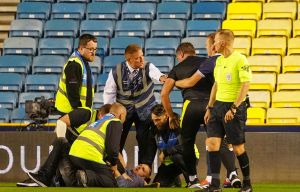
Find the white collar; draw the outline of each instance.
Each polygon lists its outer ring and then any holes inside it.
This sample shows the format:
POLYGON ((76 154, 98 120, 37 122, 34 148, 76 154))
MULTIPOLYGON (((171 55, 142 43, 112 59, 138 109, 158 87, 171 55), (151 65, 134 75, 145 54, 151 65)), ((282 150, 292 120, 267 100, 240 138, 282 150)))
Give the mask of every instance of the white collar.
POLYGON ((131 74, 134 70, 138 70, 140 69, 135 69, 131 67, 127 61, 125 62, 131 74))

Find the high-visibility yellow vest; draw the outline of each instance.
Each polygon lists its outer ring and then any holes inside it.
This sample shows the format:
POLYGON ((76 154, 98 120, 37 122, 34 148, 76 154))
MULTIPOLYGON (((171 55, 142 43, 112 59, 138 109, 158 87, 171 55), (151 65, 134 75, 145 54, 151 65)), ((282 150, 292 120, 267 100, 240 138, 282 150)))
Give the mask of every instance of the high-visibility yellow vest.
MULTIPOLYGON (((73 109, 69 101, 67 96, 66 85, 66 76, 64 72, 65 68, 69 62, 74 61, 80 65, 82 69, 82 84, 80 90, 80 99, 82 107, 80 108, 85 108, 90 110, 92 109, 86 106, 87 88, 87 73, 86 68, 82 59, 78 51, 75 51, 71 56, 64 66, 63 68, 63 72, 60 79, 58 89, 56 95, 56 99, 55 106, 60 112, 67 113, 71 112, 73 109)), ((94 88, 92 88, 92 98, 94 95, 94 88)))
POLYGON ((71 147, 69 154, 70 155, 87 160, 102 164, 106 164, 104 160, 103 159, 105 156, 105 144, 107 125, 112 121, 119 121, 120 123, 120 120, 116 118, 111 118, 104 121, 97 121, 93 123, 84 130, 78 137, 74 142, 71 147))

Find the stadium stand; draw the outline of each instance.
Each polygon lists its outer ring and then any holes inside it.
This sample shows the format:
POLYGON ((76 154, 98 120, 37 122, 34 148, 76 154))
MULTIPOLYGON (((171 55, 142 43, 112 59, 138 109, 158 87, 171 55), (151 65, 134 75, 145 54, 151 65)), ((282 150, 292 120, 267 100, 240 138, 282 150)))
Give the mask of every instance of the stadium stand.
POLYGON ((147 38, 145 44, 145 55, 149 56, 150 55, 164 55, 175 56, 176 52, 176 49, 180 41, 180 39, 178 38, 147 38))
POLYGON ((0 91, 6 91, 17 92, 22 91, 23 86, 24 82, 24 76, 16 73, 0 73, 0 91))
POLYGON ((277 91, 286 90, 300 90, 300 73, 287 73, 283 74, 279 74, 278 76, 277 85, 277 91))
POLYGON ((224 2, 198 2, 193 4, 192 5, 192 19, 217 19, 221 20, 225 18, 226 12, 226 3, 224 2))
POLYGON ((276 85, 276 74, 274 73, 253 73, 252 76, 253 76, 252 79, 250 86, 250 90, 269 90, 271 92, 275 91, 276 85))
POLYGON ((283 57, 282 66, 282 73, 291 72, 299 72, 300 70, 300 65, 299 60, 300 62, 300 56, 298 55, 291 55, 283 57))
POLYGON ((144 58, 146 62, 147 61, 148 61, 152 63, 163 73, 169 73, 173 67, 174 65, 174 57, 170 56, 147 56, 144 58))
POLYGON ((293 23, 293 37, 297 37, 300 36, 300 20, 295 20, 293 23))
POLYGON ((29 71, 32 61, 32 60, 31 56, 19 55, 5 55, 0 57, 0 72, 4 72, 9 73, 13 72, 14 73, 27 74, 29 71))
POLYGON ((97 79, 96 86, 97 93, 98 92, 102 92, 104 89, 105 84, 108 77, 108 73, 104 73, 104 74, 99 75, 97 79))
POLYGON ((186 37, 181 40, 181 42, 188 42, 192 43, 196 51, 197 56, 198 55, 205 56, 207 55, 207 51, 205 46, 206 38, 207 37, 186 37))
POLYGON ((73 39, 69 38, 41 38, 39 42, 39 48, 38 46, 39 54, 40 55, 61 55, 68 56, 70 55, 73 48, 73 39))
POLYGON ((149 20, 153 20, 156 14, 156 4, 154 3, 124 3, 122 6, 122 19, 132 19, 137 20, 135 19, 149 20))
POLYGON ((171 37, 180 38, 184 36, 186 27, 185 25, 185 21, 176 19, 158 19, 160 20, 156 20, 152 21, 151 26, 151 37, 171 37))
POLYGON ((103 19, 107 20, 109 19, 114 20, 118 20, 120 16, 121 8, 121 4, 114 2, 91 2, 93 3, 89 3, 87 7, 87 11, 86 15, 87 19, 103 19))
POLYGON ((182 104, 182 100, 183 102, 181 91, 177 90, 173 90, 170 94, 170 98, 171 106, 174 108, 179 108, 181 109, 183 105, 182 104))
POLYGON ((56 3, 52 4, 51 18, 54 19, 73 19, 80 20, 84 18, 85 14, 86 5, 83 3, 56 3))
POLYGON ((237 2, 233 3, 230 3, 228 4, 227 19, 231 20, 232 19, 242 19, 259 20, 261 19, 262 11, 262 4, 259 2, 237 2))
POLYGON ((45 38, 54 37, 72 38, 76 38, 74 37, 78 36, 78 29, 79 25, 77 21, 69 19, 51 19, 53 20, 49 20, 45 23, 44 32, 44 36, 45 38))
POLYGON ((190 4, 189 3, 181 2, 161 2, 163 3, 159 3, 157 7, 157 19, 182 19, 186 20, 190 18, 191 10, 190 4))
POLYGON ((81 22, 80 29, 80 35, 87 33, 91 34, 97 37, 105 37, 109 38, 113 37, 115 25, 115 22, 112 20, 85 20, 81 22))
POLYGON ((253 39, 252 44, 252 48, 251 52, 252 55, 261 54, 261 55, 266 54, 277 54, 282 55, 280 56, 286 55, 286 49, 287 45, 286 38, 284 37, 260 37, 262 38, 257 38, 253 39))
POLYGON ((36 54, 37 44, 37 40, 33 38, 29 37, 9 37, 4 41, 4 45, 3 52, 5 55, 11 54, 18 55, 18 54, 23 55, 34 55, 36 54))
POLYGON ((251 48, 251 38, 249 37, 236 37, 234 40, 234 44, 233 46, 234 50, 235 50, 247 56, 251 55, 250 54, 251 48))
POLYGON ((39 91, 43 91, 56 92, 57 90, 58 82, 59 78, 57 75, 49 74, 36 74, 34 75, 27 75, 25 82, 25 90, 26 92, 39 91))
POLYGON ((224 29, 228 29, 232 30, 235 36, 248 36, 252 38, 254 38, 256 35, 256 21, 254 20, 224 20, 222 24, 222 28, 224 29))
POLYGON ((264 108, 268 108, 270 107, 271 97, 270 92, 268 91, 250 91, 248 92, 251 103, 251 107, 264 108))
POLYGON ((271 72, 280 73, 281 65, 281 56, 277 55, 253 55, 255 56, 250 56, 247 58, 250 65, 251 70, 254 72, 271 72))
POLYGON ((4 108, 0 108, 0 123, 9 123, 10 117, 10 111, 9 110, 4 108))
POLYGON ((279 124, 284 125, 299 124, 300 122, 300 108, 270 108, 267 110, 266 123, 269 124, 279 124))
POLYGON ((39 20, 35 19, 27 19, 23 20, 16 20, 12 21, 9 34, 10 37, 29 37, 38 38, 42 37, 43 33, 43 22, 39 20))
POLYGON ((296 19, 297 7, 297 2, 288 2, 284 1, 286 2, 275 2, 265 3, 263 6, 263 15, 262 19, 283 18, 288 18, 293 20, 296 19))
POLYGON ((36 19, 45 20, 49 19, 50 15, 51 8, 51 4, 46 2, 23 2, 18 5, 17 10, 16 17, 19 19, 36 19))
POLYGON ((35 98, 44 96, 45 100, 46 99, 54 98, 54 94, 49 92, 22 92, 24 93, 20 93, 19 98, 18 107, 25 108, 25 103, 27 100, 31 100, 34 101, 35 99, 35 98))
POLYGON ((31 122, 30 118, 28 116, 25 112, 25 109, 21 107, 22 108, 17 108, 12 111, 11 116, 10 118, 12 123, 23 123, 27 124, 31 122))
POLYGON ((59 55, 41 55, 33 58, 32 71, 33 74, 44 73, 48 73, 61 74, 63 67, 66 61, 66 57, 59 55))
POLYGON ((267 19, 265 20, 260 20, 258 21, 257 30, 257 37, 264 36, 280 36, 291 37, 292 25, 292 21, 288 19, 267 19))
POLYGON ((288 41, 288 48, 287 55, 291 55, 298 54, 299 56, 300 52, 300 38, 290 38, 288 41))
POLYGON ((18 98, 18 94, 15 92, 5 92, 1 91, 0 98, 0 108, 5 108, 10 110, 14 110, 12 109, 16 108, 16 106, 18 98))
POLYGON ((274 92, 272 95, 272 107, 275 108, 284 107, 288 108, 295 107, 300 107, 300 91, 282 91, 278 92, 274 92))
POLYGON ((188 20, 186 30, 186 35, 187 37, 202 36, 207 36, 211 33, 215 32, 216 30, 220 28, 221 24, 220 20, 188 20))
POLYGON ((251 107, 247 109, 247 119, 246 124, 249 125, 255 125, 264 124, 265 122, 266 114, 266 110, 262 108, 251 107))
POLYGON ((115 37, 128 36, 138 37, 145 38, 149 36, 150 28, 150 21, 142 20, 119 20, 118 22, 117 20, 115 31, 115 37))
POLYGON ((94 94, 94 98, 93 107, 96 109, 100 108, 103 104, 103 92, 98 92, 94 94))
POLYGON ((143 50, 144 46, 144 39, 137 37, 115 37, 110 40, 110 46, 109 51, 110 55, 123 55, 125 51, 125 48, 130 44, 135 44, 139 45, 143 50))
POLYGON ((111 69, 115 67, 118 64, 125 60, 124 56, 122 55, 110 55, 112 56, 108 56, 104 58, 104 62, 103 71, 105 73, 109 73, 111 69))

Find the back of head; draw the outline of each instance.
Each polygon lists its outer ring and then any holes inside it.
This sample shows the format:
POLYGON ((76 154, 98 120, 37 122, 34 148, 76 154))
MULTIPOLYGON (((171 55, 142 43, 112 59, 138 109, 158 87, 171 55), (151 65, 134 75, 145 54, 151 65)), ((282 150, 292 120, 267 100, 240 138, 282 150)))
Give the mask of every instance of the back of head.
POLYGON ((181 53, 189 55, 196 55, 196 52, 194 47, 191 43, 187 42, 183 42, 185 43, 181 43, 178 47, 177 46, 176 53, 182 52, 181 53))
POLYGON ((207 37, 207 42, 208 40, 210 44, 213 44, 214 42, 214 37, 215 39, 216 32, 212 32, 214 33, 210 33, 207 37))
POLYGON ((140 50, 142 50, 140 46, 136 44, 131 44, 127 46, 125 50, 125 56, 128 55, 130 55, 139 51, 140 50))
POLYGON ((92 41, 96 43, 97 43, 97 38, 94 36, 90 34, 84 34, 79 37, 79 41, 78 48, 81 47, 85 47, 88 43, 88 42, 92 41))
POLYGON ((234 34, 231 30, 227 29, 221 29, 217 31, 217 34, 225 41, 230 45, 233 45, 234 39, 234 34))
POLYGON ((110 109, 112 105, 110 104, 106 104, 102 106, 98 109, 97 116, 98 119, 102 118, 103 116, 110 112, 110 109))
POLYGON ((118 103, 113 103, 111 106, 110 110, 108 111, 112 114, 116 116, 115 117, 121 120, 123 124, 124 120, 125 122, 126 116, 126 109, 122 104, 118 103))

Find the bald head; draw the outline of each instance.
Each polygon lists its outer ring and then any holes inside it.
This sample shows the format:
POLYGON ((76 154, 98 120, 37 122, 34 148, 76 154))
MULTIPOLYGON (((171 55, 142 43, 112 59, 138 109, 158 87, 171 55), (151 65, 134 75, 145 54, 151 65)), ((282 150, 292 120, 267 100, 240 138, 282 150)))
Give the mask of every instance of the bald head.
POLYGON ((120 119, 123 124, 126 118, 126 109, 122 104, 118 103, 113 103, 111 106, 111 107, 109 112, 114 115, 115 115, 116 118, 120 119))
POLYGON ((223 40, 228 44, 231 45, 233 45, 234 39, 234 34, 231 30, 227 29, 221 29, 219 30, 218 30, 216 34, 223 40))

